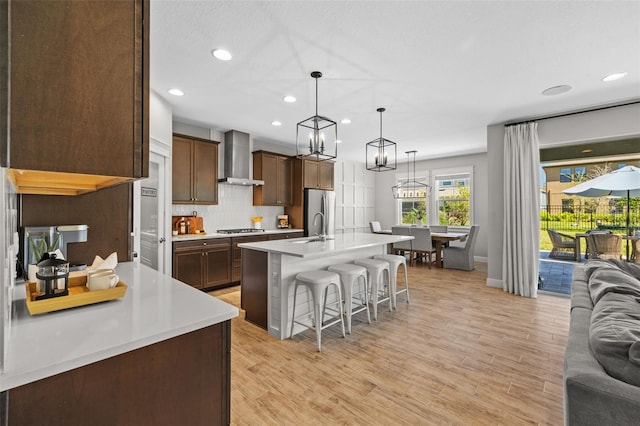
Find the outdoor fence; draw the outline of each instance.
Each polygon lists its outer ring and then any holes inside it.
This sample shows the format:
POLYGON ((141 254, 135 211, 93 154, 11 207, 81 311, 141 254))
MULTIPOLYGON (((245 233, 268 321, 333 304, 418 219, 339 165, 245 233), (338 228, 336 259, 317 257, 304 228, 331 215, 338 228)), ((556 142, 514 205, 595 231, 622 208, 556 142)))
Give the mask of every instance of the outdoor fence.
MULTIPOLYGON (((610 230, 616 233, 625 233, 626 227, 627 209, 617 206, 603 206, 599 207, 577 206, 570 207, 559 205, 551 205, 541 207, 541 230, 554 229, 560 231, 581 231, 597 229, 606 230, 610 230)), ((632 230, 640 230, 640 207, 632 207, 629 212, 630 222, 630 226, 632 230)))

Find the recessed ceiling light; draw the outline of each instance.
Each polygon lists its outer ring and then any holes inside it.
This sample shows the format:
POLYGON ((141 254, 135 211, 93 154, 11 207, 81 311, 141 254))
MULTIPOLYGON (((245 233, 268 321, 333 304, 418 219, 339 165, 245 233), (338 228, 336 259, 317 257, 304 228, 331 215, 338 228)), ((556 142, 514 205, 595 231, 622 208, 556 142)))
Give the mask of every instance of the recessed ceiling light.
POLYGON ((284 102, 291 103, 292 103, 296 102, 296 98, 294 96, 288 95, 283 97, 284 102))
POLYGON ((619 73, 613 73, 606 76, 601 80, 604 82, 609 82, 617 80, 622 78, 626 76, 627 74, 627 72, 621 72, 619 73))
POLYGON ((568 85, 560 85, 558 86, 554 86, 546 89, 541 93, 543 94, 541 95, 550 96, 561 94, 569 91, 573 88, 572 87, 568 85))
POLYGON ((585 149, 581 151, 582 153, 587 154, 592 152, 594 150, 590 149, 585 149))
POLYGON ((173 95, 176 96, 183 96, 184 94, 185 93, 181 90, 176 88, 173 88, 168 91, 168 92, 173 95))
POLYGON ((343 119, 341 121, 342 124, 350 124, 351 122, 351 120, 347 118, 343 119))
POLYGON ((223 61, 227 61, 231 59, 232 57, 231 53, 228 51, 224 49, 215 49, 210 53, 216 58, 223 61))
POLYGON ((283 124, 279 121, 272 121, 271 125, 272 124, 274 126, 280 126, 283 124))

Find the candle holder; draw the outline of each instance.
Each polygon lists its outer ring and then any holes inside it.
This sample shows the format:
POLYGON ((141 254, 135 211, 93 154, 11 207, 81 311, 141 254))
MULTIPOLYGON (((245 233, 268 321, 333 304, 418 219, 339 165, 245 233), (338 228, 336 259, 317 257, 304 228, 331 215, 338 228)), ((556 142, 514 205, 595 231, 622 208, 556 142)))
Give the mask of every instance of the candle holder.
POLYGON ((316 80, 316 92, 315 115, 298 123, 296 133, 296 153, 298 158, 307 157, 315 157, 316 161, 321 161, 333 159, 337 158, 337 123, 329 118, 318 115, 318 79, 323 75, 318 71, 313 71, 310 76, 316 80))
POLYGON ((377 110, 380 114, 380 137, 366 144, 366 166, 367 170, 380 172, 384 171, 395 170, 397 166, 397 147, 396 143, 382 137, 382 114, 385 110, 385 108, 378 108, 377 110))

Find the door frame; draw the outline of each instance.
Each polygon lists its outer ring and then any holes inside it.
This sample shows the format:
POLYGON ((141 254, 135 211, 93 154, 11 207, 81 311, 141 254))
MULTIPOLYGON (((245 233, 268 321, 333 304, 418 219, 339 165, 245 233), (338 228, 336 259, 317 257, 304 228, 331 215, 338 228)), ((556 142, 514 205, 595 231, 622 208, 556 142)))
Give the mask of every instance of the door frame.
MULTIPOLYGON (((171 168, 172 164, 171 147, 151 137, 150 140, 150 155, 155 154, 164 158, 164 199, 163 208, 159 207, 162 219, 163 226, 158 233, 158 238, 164 238, 165 242, 161 245, 162 249, 158 254, 162 253, 162 258, 158 261, 162 266, 160 272, 168 275, 172 275, 172 240, 171 227, 172 191, 171 168)), ((133 186, 134 190, 133 197, 133 250, 136 255, 133 258, 133 262, 140 263, 140 219, 141 181, 135 181, 133 186)))

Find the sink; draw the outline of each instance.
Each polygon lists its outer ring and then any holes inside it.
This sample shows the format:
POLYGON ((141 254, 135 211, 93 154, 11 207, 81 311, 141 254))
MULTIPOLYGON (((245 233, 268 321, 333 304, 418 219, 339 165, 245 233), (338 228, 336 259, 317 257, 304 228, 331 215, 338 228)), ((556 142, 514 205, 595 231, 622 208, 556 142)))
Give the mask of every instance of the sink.
POLYGON ((291 243, 296 244, 304 244, 316 242, 323 242, 327 241, 334 240, 334 238, 329 238, 329 237, 325 239, 324 240, 318 237, 314 237, 308 239, 296 241, 290 241, 291 243))

